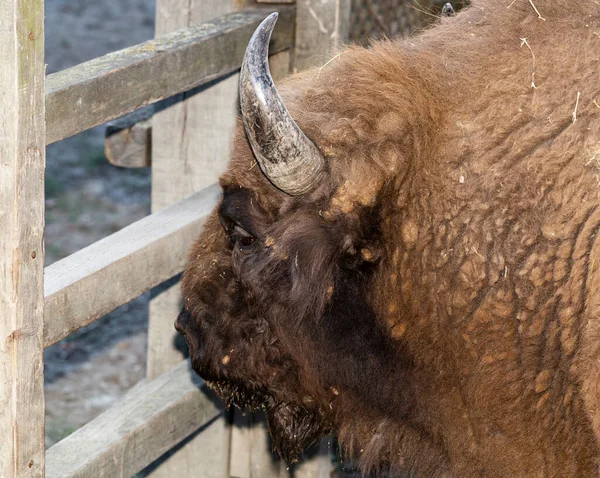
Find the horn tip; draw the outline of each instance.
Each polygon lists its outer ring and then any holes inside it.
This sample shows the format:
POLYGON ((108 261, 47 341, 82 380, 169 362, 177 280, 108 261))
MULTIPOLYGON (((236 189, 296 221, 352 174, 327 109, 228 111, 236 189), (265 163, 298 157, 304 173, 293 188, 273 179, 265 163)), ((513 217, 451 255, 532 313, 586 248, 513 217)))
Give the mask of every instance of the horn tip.
POLYGON ((268 30, 272 30, 277 21, 279 14, 278 12, 274 12, 268 16, 264 19, 261 25, 261 27, 268 30))

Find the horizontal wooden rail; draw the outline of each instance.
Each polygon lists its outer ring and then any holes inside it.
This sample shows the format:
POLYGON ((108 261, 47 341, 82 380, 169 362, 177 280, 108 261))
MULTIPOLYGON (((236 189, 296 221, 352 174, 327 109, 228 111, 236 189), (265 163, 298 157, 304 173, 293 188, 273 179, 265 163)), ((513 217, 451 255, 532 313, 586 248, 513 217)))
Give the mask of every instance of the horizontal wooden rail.
POLYGON ((178 203, 155 214, 150 215, 95 243, 47 267, 45 273, 44 348, 51 345, 144 292, 181 272, 185 264, 187 253, 217 201, 220 191, 218 185, 213 185, 178 203))
POLYGON ((223 412, 206 391, 206 386, 189 367, 189 361, 185 361, 170 371, 151 381, 143 381, 131 389, 121 401, 89 423, 46 451, 46 478, 102 478, 129 477, 140 471, 178 443, 223 412))
MULTIPOLYGON (((232 13, 217 18, 212 21, 178 31, 92 60, 48 76, 46 82, 46 120, 47 126, 46 143, 50 144, 121 116, 143 106, 207 83, 240 68, 245 49, 252 34, 260 22, 271 12, 273 8, 232 13)), ((295 8, 291 6, 282 6, 277 9, 281 14, 272 38, 270 52, 274 53, 292 48, 294 43, 295 8)))
MULTIPOLYGON (((154 113, 170 106, 174 102, 171 98, 161 102, 141 108, 106 124, 105 135, 105 155, 109 162, 116 166, 126 168, 137 168, 150 167, 152 158, 152 117, 154 113)), ((290 51, 286 50, 271 56, 269 60, 271 73, 275 81, 288 76, 290 72, 290 51)))

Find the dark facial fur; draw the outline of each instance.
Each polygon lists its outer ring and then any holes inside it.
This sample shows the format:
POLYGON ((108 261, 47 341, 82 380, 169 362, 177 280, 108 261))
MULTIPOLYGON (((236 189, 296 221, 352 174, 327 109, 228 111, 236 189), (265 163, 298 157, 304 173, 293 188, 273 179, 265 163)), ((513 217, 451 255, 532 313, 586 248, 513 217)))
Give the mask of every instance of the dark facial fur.
POLYGON ((377 233, 379 217, 377 210, 365 210, 361 216, 362 237, 352 237, 337 225, 327 224, 314 208, 312 215, 304 208, 289 212, 287 217, 276 220, 266 213, 252 193, 244 188, 225 188, 224 198, 219 208, 219 221, 222 227, 198 248, 219 253, 197 256, 203 263, 187 270, 184 280, 186 304, 177 320, 177 327, 189 343, 193 366, 228 403, 243 408, 262 408, 266 411, 275 446, 285 456, 292 459, 304 448, 329 431, 335 419, 334 403, 340 393, 358 397, 376 396, 372 406, 382 414, 392 407, 399 412, 409 406, 408 402, 399 402, 389 382, 377 377, 396 377, 395 386, 402 381, 409 366, 395 359, 395 346, 381 329, 367 300, 367 293, 374 266, 375 252, 370 252, 369 261, 361 256, 360 245, 366 246, 377 233), (252 242, 240 240, 238 227, 256 239, 252 242))

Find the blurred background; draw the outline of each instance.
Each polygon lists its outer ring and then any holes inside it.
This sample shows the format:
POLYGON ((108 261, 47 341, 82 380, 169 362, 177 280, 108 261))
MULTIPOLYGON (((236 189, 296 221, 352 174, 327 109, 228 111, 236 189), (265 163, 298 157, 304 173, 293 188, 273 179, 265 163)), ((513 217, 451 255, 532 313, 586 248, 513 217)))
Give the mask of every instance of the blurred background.
MULTIPOLYGON (((126 390, 145 377, 148 302, 151 293, 147 293, 49 348, 45 352, 46 422, 46 443, 48 447, 70 434, 116 402, 126 390)), ((104 152, 104 127, 101 126, 51 145, 47 148, 46 189, 46 266, 118 230, 150 213, 150 168, 132 169, 115 168, 107 161, 104 152)), ((148 40, 154 36, 155 0, 46 0, 46 61, 48 74, 67 68, 110 52, 148 40)), ((352 0, 351 41, 368 44, 369 38, 408 35, 425 27, 439 16, 443 2, 423 0, 352 0)), ((464 1, 453 2, 454 9, 462 8, 464 1)))

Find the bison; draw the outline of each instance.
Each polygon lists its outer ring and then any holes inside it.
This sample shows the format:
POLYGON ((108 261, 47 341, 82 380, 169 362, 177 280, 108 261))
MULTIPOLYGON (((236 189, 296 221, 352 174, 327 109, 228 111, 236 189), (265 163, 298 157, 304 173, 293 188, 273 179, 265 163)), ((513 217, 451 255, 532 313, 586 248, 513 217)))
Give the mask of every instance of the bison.
POLYGON ((473 0, 471 6, 413 38, 374 42, 368 49, 349 45, 321 67, 292 76, 275 88, 267 64, 268 44, 276 13, 263 22, 249 42, 240 77, 241 118, 230 163, 220 180, 224 196, 192 250, 182 281, 184 301, 176 326, 188 343, 193 367, 229 405, 265 411, 274 446, 284 458, 293 460, 305 447, 331 432, 337 436, 343 450, 368 473, 409 473, 417 477, 590 477, 599 475, 600 402, 600 2, 593 0, 473 0))

